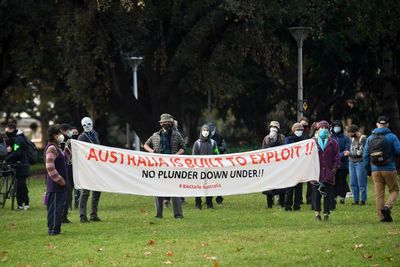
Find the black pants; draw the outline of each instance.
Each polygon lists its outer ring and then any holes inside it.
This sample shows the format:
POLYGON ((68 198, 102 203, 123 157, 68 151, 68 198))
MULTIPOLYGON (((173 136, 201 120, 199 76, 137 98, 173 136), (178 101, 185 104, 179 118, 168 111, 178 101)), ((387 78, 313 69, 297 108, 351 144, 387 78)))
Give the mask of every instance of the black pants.
MULTIPOLYGON (((322 198, 324 198, 324 213, 326 214, 330 214, 330 212, 331 202, 334 197, 334 186, 327 183, 325 183, 325 188, 326 196, 322 198)), ((313 206, 315 211, 321 211, 321 199, 322 195, 321 194, 318 190, 318 186, 313 184, 312 188, 313 202, 313 206)))
POLYGON ((16 197, 18 206, 22 206, 23 204, 28 205, 29 205, 29 191, 27 185, 27 176, 18 177, 17 175, 17 192, 16 197))
POLYGON ((339 196, 343 198, 347 197, 346 196, 346 193, 350 191, 347 181, 348 169, 338 169, 335 176, 335 197, 339 196))
MULTIPOLYGON (((211 196, 209 196, 204 199, 206 199, 206 203, 207 207, 212 207, 213 205, 212 201, 213 197, 211 196)), ((199 205, 203 204, 202 203, 202 201, 201 197, 196 197, 195 200, 196 206, 199 205)))
POLYGON ((309 181, 307 184, 306 197, 306 202, 307 204, 311 204, 312 202, 312 185, 309 181))
POLYGON ((265 193, 267 197, 267 205, 270 209, 273 206, 274 202, 274 195, 279 195, 279 199, 278 202, 281 207, 284 207, 285 205, 285 190, 283 189, 277 189, 275 190, 265 191, 265 193))
POLYGON ((48 234, 51 235, 59 234, 61 231, 62 212, 65 199, 65 193, 66 192, 63 191, 59 192, 47 192, 47 210, 48 234))
POLYGON ((296 210, 300 210, 302 198, 302 189, 303 185, 304 184, 300 183, 293 187, 291 187, 286 189, 285 200, 285 210, 292 210, 292 209, 296 210))
POLYGON ((90 219, 98 218, 98 213, 97 215, 98 209, 98 205, 101 194, 101 192, 97 191, 92 191, 84 189, 81 189, 81 193, 79 206, 80 210, 80 218, 88 219, 87 218, 87 204, 90 193, 91 192, 92 192, 91 211, 90 215, 90 219))
POLYGON ((63 219, 67 219, 68 215, 69 208, 71 207, 72 198, 72 194, 73 188, 71 184, 72 183, 67 183, 67 186, 65 188, 65 201, 64 201, 62 217, 63 219))

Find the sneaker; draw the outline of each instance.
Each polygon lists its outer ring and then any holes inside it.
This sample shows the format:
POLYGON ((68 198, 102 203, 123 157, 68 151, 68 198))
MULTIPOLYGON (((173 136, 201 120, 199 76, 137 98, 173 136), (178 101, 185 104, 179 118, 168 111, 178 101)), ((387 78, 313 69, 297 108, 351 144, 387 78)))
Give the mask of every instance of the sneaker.
POLYGON ((63 220, 62 218, 62 223, 68 223, 66 224, 71 223, 72 223, 68 218, 64 218, 63 220))
POLYGON ((388 206, 384 206, 383 210, 382 208, 381 210, 382 214, 384 217, 385 222, 392 222, 393 220, 391 216, 391 211, 389 207, 388 206))
POLYGON ((17 206, 17 210, 24 210, 24 207, 22 206, 17 206))
POLYGON ((81 217, 80 220, 81 223, 89 223, 90 221, 85 217, 81 217))
POLYGON ((324 216, 324 221, 327 222, 329 221, 329 216, 330 215, 326 214, 324 216))
POLYGON ((90 218, 90 221, 97 222, 101 222, 101 219, 100 218, 96 216, 97 217, 90 218))
POLYGON ((175 219, 183 219, 184 218, 183 215, 177 215, 173 217, 175 217, 175 219))
POLYGON ((160 219, 164 218, 162 217, 164 216, 157 216, 156 214, 155 218, 160 219))
POLYGON ((365 201, 361 201, 360 204, 361 205, 366 205, 366 202, 365 201))
POLYGON ((25 205, 24 208, 24 210, 27 210, 31 207, 29 205, 25 205))
POLYGON ((292 208, 285 208, 285 211, 290 211, 288 212, 292 211, 292 208))
POLYGON ((316 219, 317 221, 321 221, 321 216, 320 215, 316 215, 316 219))
POLYGON ((359 205, 359 202, 358 201, 354 201, 356 202, 352 203, 352 205, 359 205))

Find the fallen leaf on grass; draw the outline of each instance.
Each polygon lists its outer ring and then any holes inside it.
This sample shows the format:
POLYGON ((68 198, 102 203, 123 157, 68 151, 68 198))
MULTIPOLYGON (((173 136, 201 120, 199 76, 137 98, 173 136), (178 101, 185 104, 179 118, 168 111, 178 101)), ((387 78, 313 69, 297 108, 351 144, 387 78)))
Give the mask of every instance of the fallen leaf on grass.
POLYGON ((364 246, 361 242, 361 244, 356 244, 354 245, 354 249, 362 248, 364 246))
POLYGON ((219 267, 219 262, 217 257, 214 256, 210 258, 213 260, 213 267, 219 267))
POLYGON ((163 262, 163 263, 167 265, 173 264, 172 263, 172 262, 168 260, 163 262))
POLYGON ((329 249, 325 251, 327 252, 325 253, 329 253, 333 251, 329 249))
POLYGON ((58 248, 52 243, 50 243, 46 246, 50 249, 53 249, 58 248))
POLYGON ((8 223, 8 228, 11 229, 15 229, 16 228, 16 224, 14 223, 10 223, 9 225, 8 223))
POLYGON ((208 243, 202 243, 201 246, 203 247, 207 247, 208 245, 208 243))
POLYGON ((206 254, 205 254, 202 256, 208 260, 211 260, 211 256, 206 254))
POLYGON ((140 208, 139 211, 142 213, 146 214, 147 212, 144 208, 140 208))
POLYGON ((372 267, 380 267, 380 265, 379 264, 376 264, 372 265, 372 267))
POLYGON ((394 261, 394 258, 390 256, 386 256, 388 257, 385 257, 387 261, 394 261))
POLYGON ((97 252, 101 252, 105 250, 103 248, 99 248, 98 247, 97 252))
POLYGON ((236 252, 239 252, 245 248, 243 247, 239 248, 236 248, 236 252))
POLYGON ((173 256, 173 252, 171 251, 167 251, 166 254, 166 256, 170 256, 168 257, 173 256))
POLYGON ((148 240, 147 243, 147 245, 151 246, 155 244, 155 241, 151 239, 152 240, 148 240))
POLYGON ((363 255, 364 260, 365 259, 370 259, 374 256, 373 255, 366 253, 363 255))
POLYGON ((147 252, 144 252, 145 257, 146 256, 149 256, 153 253, 149 251, 145 251, 147 252))

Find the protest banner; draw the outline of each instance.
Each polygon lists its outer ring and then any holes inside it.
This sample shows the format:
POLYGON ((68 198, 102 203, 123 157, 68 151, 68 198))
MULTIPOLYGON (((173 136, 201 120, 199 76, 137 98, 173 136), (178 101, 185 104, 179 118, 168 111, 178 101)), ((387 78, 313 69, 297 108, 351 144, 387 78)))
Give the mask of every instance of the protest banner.
POLYGON ((302 182, 319 179, 319 161, 317 147, 314 140, 310 139, 296 143, 267 149, 233 154, 196 156, 152 154, 143 152, 104 146, 72 140, 72 154, 73 172, 75 187, 98 191, 153 196, 175 196, 179 197, 200 196, 209 196, 241 194, 259 192, 273 189, 290 187, 302 182))

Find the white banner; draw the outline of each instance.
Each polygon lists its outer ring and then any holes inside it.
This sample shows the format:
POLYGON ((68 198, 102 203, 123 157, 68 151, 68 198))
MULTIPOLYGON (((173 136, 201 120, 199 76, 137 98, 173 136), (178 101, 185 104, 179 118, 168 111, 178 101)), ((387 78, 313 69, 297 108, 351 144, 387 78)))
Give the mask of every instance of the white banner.
POLYGON ((259 192, 274 189, 290 187, 302 182, 313 180, 319 180, 319 160, 317 148, 314 141, 309 139, 297 143, 261 150, 232 154, 205 156, 168 155, 147 153, 98 145, 72 140, 72 152, 73 174, 75 187, 97 191, 132 194, 151 196, 177 196, 181 197, 198 196, 218 196, 259 192))

